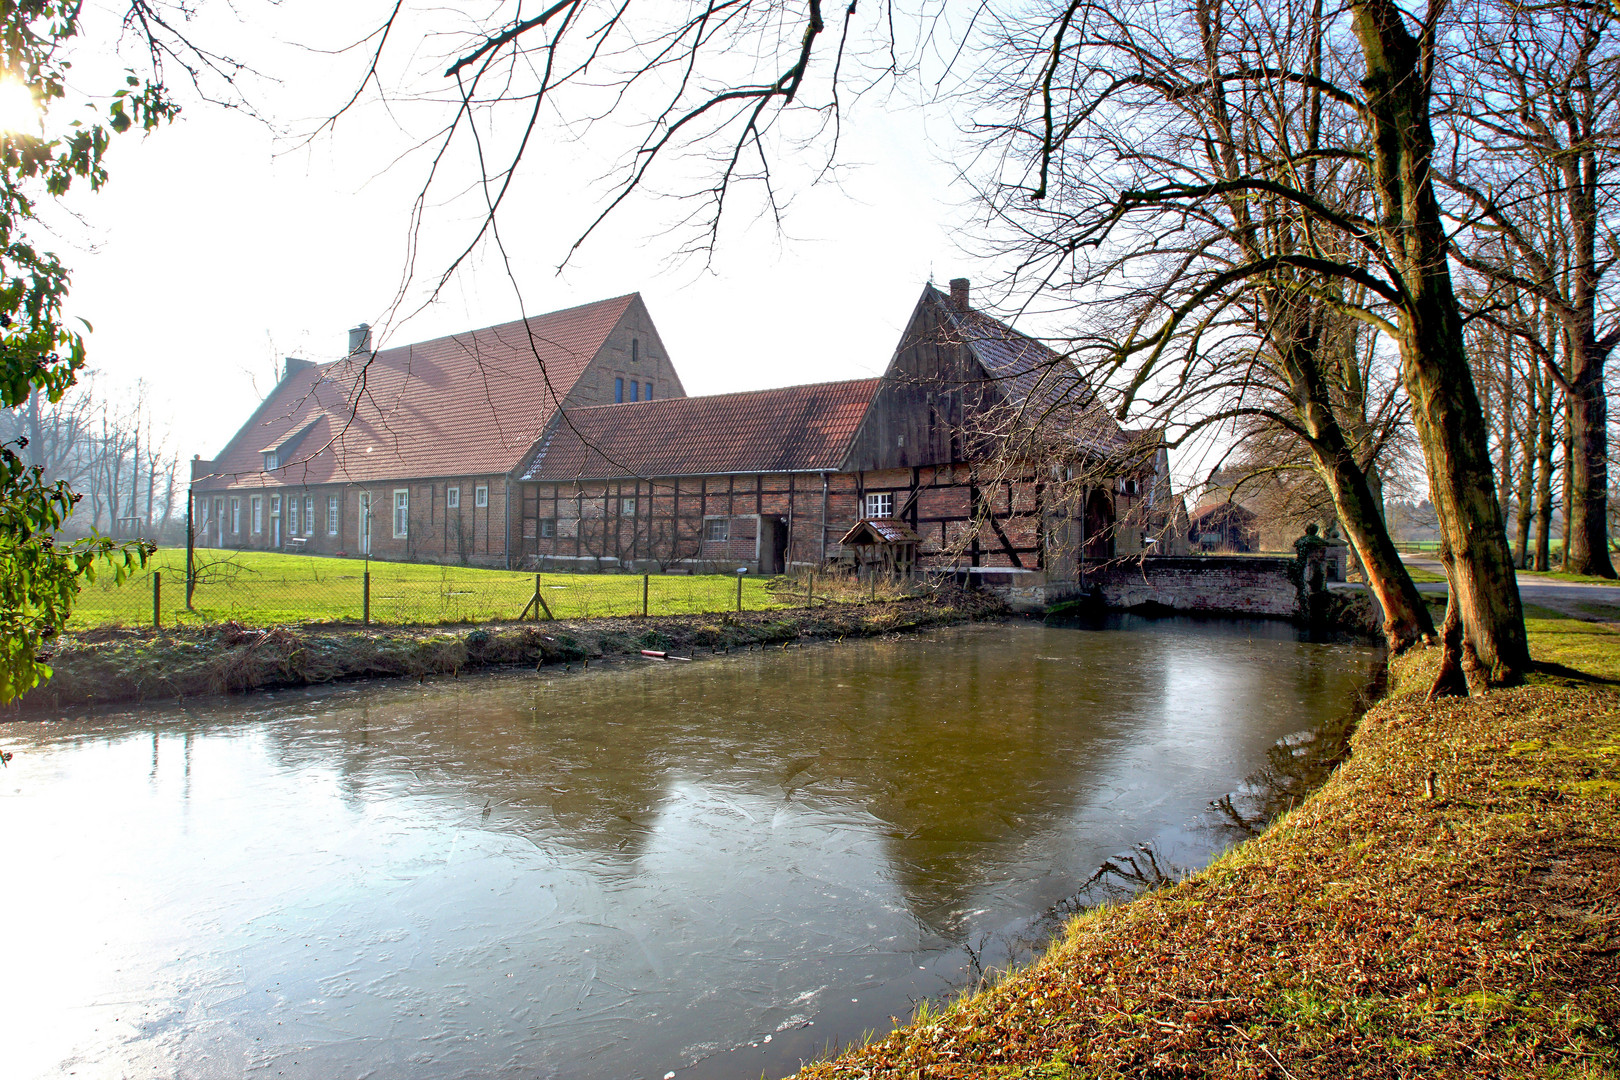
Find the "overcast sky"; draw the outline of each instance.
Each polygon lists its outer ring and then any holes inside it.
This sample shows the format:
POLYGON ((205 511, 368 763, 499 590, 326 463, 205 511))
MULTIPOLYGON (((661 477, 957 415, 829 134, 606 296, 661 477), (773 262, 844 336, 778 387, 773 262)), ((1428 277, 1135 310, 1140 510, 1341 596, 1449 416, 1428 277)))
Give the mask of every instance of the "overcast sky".
MULTIPOLYGON (((331 26, 338 6, 360 23, 382 8, 288 0, 277 9, 246 3, 241 24, 216 4, 190 30, 275 76, 252 84, 251 95, 272 123, 188 99, 182 120, 145 138, 123 137, 111 155, 112 180, 102 193, 74 200, 80 222, 61 222, 56 246, 73 270, 72 313, 93 322, 90 357, 103 382, 123 388, 142 378, 181 455, 217 453, 271 385, 281 356, 334 360, 345 350, 348 327, 385 318, 403 272, 411 202, 423 183, 423 160, 394 161, 426 127, 432 108, 402 115, 363 110, 304 148, 286 136, 343 101, 358 75, 352 59, 309 52, 290 43, 335 44, 347 29, 331 26), (321 26, 320 39, 300 31, 321 26)), ((523 302, 531 315, 636 290, 643 294, 690 394, 865 376, 882 371, 924 282, 974 273, 954 237, 966 194, 952 186, 953 128, 906 103, 902 95, 858 104, 845 137, 839 183, 789 187, 795 197, 783 234, 767 219, 732 217, 712 262, 670 263, 676 242, 665 231, 679 208, 656 200, 631 205, 556 274, 555 269, 597 204, 611 159, 553 127, 531 152, 503 228, 523 302)), ((392 330, 383 344, 403 344, 517 318, 520 297, 499 261, 483 250, 436 303, 392 330)), ((471 210, 453 205, 431 221, 418 267, 433 277, 464 229, 471 210)), ((80 50, 76 78, 89 87, 118 72, 105 22, 92 26, 93 51, 80 50)))

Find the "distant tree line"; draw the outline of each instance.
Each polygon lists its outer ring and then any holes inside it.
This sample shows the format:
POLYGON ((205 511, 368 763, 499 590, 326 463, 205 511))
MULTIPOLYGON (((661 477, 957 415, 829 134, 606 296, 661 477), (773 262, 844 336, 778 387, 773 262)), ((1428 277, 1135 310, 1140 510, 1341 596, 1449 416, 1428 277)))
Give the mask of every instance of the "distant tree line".
POLYGON ((108 393, 94 375, 84 376, 55 403, 36 387, 18 408, 0 411, 0 442, 13 443, 28 466, 40 468, 47 483, 65 482, 81 497, 60 532, 65 536, 80 537, 96 533, 115 538, 174 542, 183 538, 187 484, 171 436, 154 415, 145 385, 139 383, 132 392, 108 393))

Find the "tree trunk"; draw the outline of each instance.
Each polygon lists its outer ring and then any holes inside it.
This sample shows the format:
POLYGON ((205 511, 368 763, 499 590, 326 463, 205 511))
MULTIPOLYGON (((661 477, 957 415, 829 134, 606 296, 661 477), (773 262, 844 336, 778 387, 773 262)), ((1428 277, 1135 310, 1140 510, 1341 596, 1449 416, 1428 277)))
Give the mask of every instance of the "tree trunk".
POLYGON ((1530 407, 1520 459, 1521 466, 1517 478, 1514 558, 1516 567, 1525 568, 1529 566, 1529 544, 1537 470, 1537 457, 1531 436, 1535 429, 1536 419, 1536 392, 1538 379, 1532 378, 1528 383, 1530 407))
POLYGON ((1389 534, 1383 514, 1381 494, 1375 494, 1366 469, 1358 461, 1336 413, 1320 362, 1323 333, 1321 323, 1310 315, 1322 315, 1324 308, 1311 313, 1294 312, 1294 319, 1273 315, 1273 325, 1292 326, 1293 333, 1278 343, 1282 370, 1289 383, 1315 468, 1333 500, 1336 512, 1362 566, 1369 586, 1381 605, 1384 616, 1383 630, 1391 652, 1398 653, 1422 641, 1434 641, 1435 633, 1432 619, 1389 534))
POLYGON ((1501 426, 1499 480, 1500 508, 1504 523, 1509 519, 1512 507, 1514 448, 1513 374, 1511 344, 1504 336, 1502 356, 1503 368, 1500 390, 1499 414, 1501 426))
POLYGON ((1607 409, 1600 361, 1594 374, 1591 366, 1583 365, 1582 370, 1571 379, 1569 445, 1571 449, 1568 492, 1569 522, 1566 533, 1564 571, 1615 579, 1616 573, 1608 551, 1607 510, 1607 409))
POLYGON ((1484 423, 1463 340, 1463 323, 1449 273, 1449 242, 1432 185, 1433 138, 1429 110, 1430 85, 1424 51, 1406 29, 1400 9, 1390 0, 1351 0, 1356 32, 1366 61, 1367 110, 1371 119, 1374 179, 1381 206, 1381 231, 1404 288, 1400 314, 1402 375, 1425 456, 1431 492, 1445 543, 1451 597, 1458 607, 1465 657, 1472 656, 1495 684, 1517 683, 1531 664, 1514 569, 1493 477, 1484 423))
POLYGON ((1423 641, 1432 641, 1436 633, 1432 619, 1392 540, 1380 512, 1379 501, 1370 488, 1365 471, 1356 464, 1345 446, 1335 453, 1314 441, 1311 446, 1317 469, 1332 496, 1338 517, 1363 567, 1368 585, 1384 611, 1383 631, 1390 650, 1397 653, 1423 641))
POLYGON ((1553 424, 1556 384, 1551 372, 1544 371, 1540 374, 1537 401, 1537 472, 1536 509, 1537 539, 1533 569, 1546 573, 1550 568, 1550 532, 1553 514, 1552 484, 1554 441, 1553 424))
POLYGON ((1562 312, 1570 387, 1570 436, 1574 449, 1568 498, 1571 521, 1566 537, 1565 571, 1611 578, 1617 577, 1608 552, 1607 513, 1607 417, 1604 371, 1609 345, 1596 336, 1596 310, 1599 278, 1596 254, 1597 204, 1600 171, 1590 138, 1579 152, 1562 155, 1559 160, 1570 227, 1570 262, 1571 302, 1562 312))
POLYGON ((1568 546, 1572 522, 1572 501, 1569 495, 1573 489, 1572 465, 1574 454, 1574 446, 1570 433, 1572 422, 1572 407, 1566 395, 1564 406, 1565 431, 1562 441, 1562 455, 1563 489, 1562 493, 1563 527, 1562 533, 1563 541, 1559 565, 1562 570, 1568 571, 1568 546))

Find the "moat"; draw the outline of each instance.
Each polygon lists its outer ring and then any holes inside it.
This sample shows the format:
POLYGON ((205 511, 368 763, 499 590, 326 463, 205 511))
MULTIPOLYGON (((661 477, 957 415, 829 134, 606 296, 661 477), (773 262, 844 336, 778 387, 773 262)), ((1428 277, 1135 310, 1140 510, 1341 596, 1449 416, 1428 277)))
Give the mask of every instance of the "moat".
POLYGON ((750 1078, 782 1074, 967 982, 980 964, 1081 888, 1105 858, 1150 843, 1163 863, 1195 868, 1234 838, 1208 807, 1264 765, 1277 742, 1348 715, 1380 659, 1371 647, 1304 643, 1286 623, 1123 619, 1096 630, 1019 623, 962 627, 911 637, 737 654, 688 664, 620 663, 571 674, 520 672, 456 680, 357 684, 0 726, 0 746, 16 755, 0 778, 9 872, 0 908, 9 948, 0 1008, 12 1033, 9 1076, 614 1077, 750 1078))

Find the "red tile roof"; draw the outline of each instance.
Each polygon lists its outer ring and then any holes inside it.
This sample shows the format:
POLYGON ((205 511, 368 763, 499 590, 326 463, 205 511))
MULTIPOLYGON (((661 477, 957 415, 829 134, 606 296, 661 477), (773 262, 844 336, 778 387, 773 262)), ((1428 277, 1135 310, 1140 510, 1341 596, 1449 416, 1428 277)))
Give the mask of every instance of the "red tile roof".
POLYGON ((297 371, 285 377, 214 462, 211 477, 197 482, 198 489, 218 489, 230 485, 309 484, 504 473, 513 470, 534 447, 556 410, 636 297, 632 294, 530 318, 297 371), (263 451, 287 443, 275 475, 263 472, 263 451))
POLYGON ((836 470, 844 459, 852 439, 881 380, 876 378, 708 396, 665 399, 567 410, 523 477, 529 480, 562 481, 636 476, 647 478, 745 473, 836 470))
POLYGON ((856 546, 875 543, 895 544, 921 541, 921 537, 907 525, 898 519, 861 519, 837 542, 844 546, 856 546))

